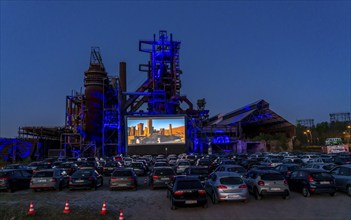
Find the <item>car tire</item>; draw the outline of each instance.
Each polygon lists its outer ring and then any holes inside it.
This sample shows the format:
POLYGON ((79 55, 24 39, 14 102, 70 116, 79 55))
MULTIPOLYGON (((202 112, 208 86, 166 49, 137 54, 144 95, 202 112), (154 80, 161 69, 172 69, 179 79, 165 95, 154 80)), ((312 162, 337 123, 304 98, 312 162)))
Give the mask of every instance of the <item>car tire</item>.
POLYGON ((303 187, 302 191, 302 195, 305 197, 310 197, 311 194, 310 193, 307 187, 303 187))
POLYGON ((289 200, 290 196, 288 194, 287 196, 283 196, 284 201, 285 200, 289 200))
POLYGON ((246 200, 242 200, 242 203, 247 203, 248 201, 248 199, 244 199, 246 200))
POLYGON ((256 200, 261 200, 262 198, 262 197, 259 193, 257 188, 255 188, 254 191, 254 196, 256 200))
POLYGON ((334 197, 336 193, 335 191, 331 193, 330 192, 330 196, 334 197))
POLYGON ((206 200, 206 203, 201 207, 204 208, 206 208, 204 209, 208 208, 208 202, 206 200))
POLYGON ((33 192, 38 192, 38 189, 33 189, 33 192))
POLYGON ((346 188, 346 192, 348 196, 351 196, 351 185, 348 185, 346 188))
POLYGON ((218 198, 217 197, 215 192, 213 190, 211 197, 212 203, 214 204, 218 204, 219 202, 218 198))

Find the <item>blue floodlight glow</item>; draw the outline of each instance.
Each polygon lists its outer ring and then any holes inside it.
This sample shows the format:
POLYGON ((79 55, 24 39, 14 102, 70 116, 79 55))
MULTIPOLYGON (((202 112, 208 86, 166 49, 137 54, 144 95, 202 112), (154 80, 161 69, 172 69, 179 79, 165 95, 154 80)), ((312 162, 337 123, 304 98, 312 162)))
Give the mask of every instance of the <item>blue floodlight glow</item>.
POLYGON ((248 105, 244 107, 246 109, 244 110, 250 111, 250 106, 248 105))
POLYGON ((80 156, 80 150, 71 150, 72 156, 76 158, 79 158, 80 156))
POLYGON ((15 139, 0 139, 0 153, 6 146, 8 147, 8 151, 5 153, 4 151, 5 157, 4 155, 4 160, 7 161, 8 159, 8 155, 10 155, 14 158, 16 157, 15 152, 19 153, 18 155, 23 159, 27 158, 30 154, 32 145, 32 143, 21 140, 15 139))

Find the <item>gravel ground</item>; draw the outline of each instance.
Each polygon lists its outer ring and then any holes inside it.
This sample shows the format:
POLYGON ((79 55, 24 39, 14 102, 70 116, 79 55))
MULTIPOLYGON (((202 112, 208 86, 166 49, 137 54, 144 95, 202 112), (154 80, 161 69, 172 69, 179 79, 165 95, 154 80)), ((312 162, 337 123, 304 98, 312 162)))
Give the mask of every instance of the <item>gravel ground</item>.
POLYGON ((80 190, 70 191, 66 189, 62 191, 50 191, 34 192, 30 190, 22 190, 12 193, 0 192, 0 219, 12 220, 19 219, 48 219, 52 220, 61 219, 82 219, 86 220, 93 219, 119 219, 120 209, 122 209, 124 214, 124 219, 130 220, 135 219, 173 219, 177 220, 196 219, 283 219, 329 219, 351 219, 351 198, 344 193, 338 192, 336 196, 332 197, 327 194, 313 195, 309 198, 305 198, 300 194, 296 193, 292 193, 289 200, 284 200, 279 197, 266 197, 260 201, 256 201, 252 196, 248 203, 234 202, 224 202, 214 206, 209 200, 209 208, 204 208, 200 207, 182 208, 175 210, 170 210, 170 202, 166 197, 166 190, 162 189, 150 190, 144 183, 144 177, 140 177, 139 182, 140 186, 137 191, 128 190, 116 191, 109 191, 108 186, 108 177, 104 181, 104 186, 95 191, 87 190, 80 190), (27 216, 29 208, 30 201, 33 201, 36 216, 27 216), (107 204, 107 215, 99 215, 101 210, 104 200, 107 204), (66 200, 68 200, 71 214, 63 214, 66 200))

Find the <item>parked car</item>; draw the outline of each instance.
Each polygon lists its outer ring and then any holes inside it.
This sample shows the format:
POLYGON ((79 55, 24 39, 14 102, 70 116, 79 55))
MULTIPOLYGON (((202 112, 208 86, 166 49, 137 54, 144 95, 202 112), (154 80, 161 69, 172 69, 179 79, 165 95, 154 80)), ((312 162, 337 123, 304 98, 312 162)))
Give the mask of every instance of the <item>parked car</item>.
POLYGON ((3 169, 18 169, 25 170, 32 174, 33 174, 33 170, 34 170, 33 168, 27 165, 23 164, 10 164, 6 165, 3 169))
POLYGON ((61 163, 61 164, 54 167, 55 168, 59 168, 60 170, 64 170, 67 174, 68 175, 72 175, 77 169, 78 171, 78 167, 76 163, 72 162, 64 162, 66 163, 61 163))
POLYGON ((32 176, 33 175, 26 170, 14 169, 2 169, 4 170, 0 170, 0 190, 6 190, 9 192, 14 192, 15 190, 22 189, 28 189, 30 185, 30 181, 32 176))
POLYGON ((190 166, 184 170, 183 174, 187 176, 191 176, 197 178, 201 181, 202 184, 204 184, 207 179, 209 174, 208 167, 204 166, 190 166))
POLYGON ((323 170, 328 171, 329 171, 335 167, 336 165, 333 163, 308 163, 308 164, 303 167, 306 168, 321 169, 323 170))
POLYGON ((172 168, 173 167, 155 167, 151 173, 150 172, 149 180, 149 184, 151 188, 151 189, 155 189, 157 187, 167 187, 167 186, 172 180, 176 174, 172 168))
POLYGON ((249 192, 253 194, 256 200, 261 200, 263 196, 270 196, 268 195, 277 196, 281 196, 285 199, 288 199, 290 194, 288 183, 282 174, 276 171, 272 170, 257 170, 255 169, 248 172, 246 176, 245 181, 248 187, 249 192))
POLYGON ((215 172, 233 172, 238 173, 242 176, 246 174, 247 172, 245 168, 240 165, 221 165, 216 168, 215 172))
POLYGON ((34 173, 32 178, 30 182, 30 187, 35 192, 39 190, 46 189, 62 190, 63 188, 68 186, 68 183, 69 179, 68 175, 63 174, 63 170, 57 169, 50 169, 46 170, 41 170, 34 173))
POLYGON ((137 176, 135 172, 132 168, 118 168, 114 170, 114 171, 111 175, 110 181, 110 185, 109 187, 111 191, 115 189, 128 188, 135 190, 137 190, 138 185, 137 182, 137 176))
POLYGON ((351 195, 351 165, 349 164, 345 165, 343 165, 336 167, 330 171, 331 174, 335 179, 336 186, 337 190, 343 191, 347 193, 350 197, 351 195))
POLYGON ((120 166, 117 162, 111 161, 110 162, 106 162, 102 167, 102 174, 106 176, 110 176, 116 168, 120 167, 120 166))
POLYGON ((275 167, 275 170, 281 173, 285 178, 286 179, 288 180, 290 177, 292 172, 301 168, 301 166, 297 164, 291 163, 287 163, 285 164, 281 164, 275 167))
POLYGON ((191 165, 189 161, 187 160, 179 160, 176 165, 176 173, 178 174, 182 174, 186 168, 190 167, 191 165))
POLYGON ((249 195, 248 191, 247 186, 239 173, 231 172, 213 172, 210 176, 205 183, 205 188, 207 192, 210 196, 213 204, 215 204, 221 201, 230 201, 237 200, 245 202, 248 200, 249 195))
POLYGON ((69 190, 81 188, 89 188, 95 190, 99 187, 103 185, 103 177, 94 169, 82 169, 78 170, 70 177, 69 182, 69 190))
POLYGON ((138 176, 142 176, 146 174, 147 172, 145 167, 143 163, 141 162, 132 162, 130 166, 135 172, 138 176))
POLYGON ((328 193, 332 196, 334 196, 336 191, 336 186, 334 177, 331 174, 324 170, 316 169, 308 169, 304 168, 293 172, 289 181, 289 188, 293 191, 301 192, 304 197, 308 197, 312 194, 317 193, 328 193))
POLYGON ((193 177, 181 176, 176 176, 172 182, 167 186, 168 190, 167 191, 167 196, 171 202, 171 209, 173 210, 180 206, 190 206, 199 205, 207 209, 207 202, 206 191, 204 187, 201 183, 199 179, 193 177))

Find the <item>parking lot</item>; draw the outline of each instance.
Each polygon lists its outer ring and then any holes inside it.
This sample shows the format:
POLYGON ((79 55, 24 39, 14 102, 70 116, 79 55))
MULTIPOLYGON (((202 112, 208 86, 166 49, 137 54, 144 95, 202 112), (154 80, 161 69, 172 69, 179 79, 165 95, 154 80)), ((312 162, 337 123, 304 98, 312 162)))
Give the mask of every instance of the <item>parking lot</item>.
POLYGON ((342 192, 338 192, 333 198, 328 194, 320 194, 314 195, 308 198, 303 197, 300 193, 292 192, 289 200, 285 200, 280 197, 265 197, 261 200, 255 200, 251 194, 248 203, 236 202, 223 202, 214 205, 208 197, 208 208, 197 207, 183 208, 181 207, 176 210, 171 210, 171 206, 170 202, 166 197, 166 189, 160 189, 152 190, 144 183, 145 177, 143 176, 138 178, 139 189, 135 191, 131 190, 126 190, 110 191, 108 187, 109 177, 104 177, 104 185, 95 191, 91 190, 78 190, 70 191, 67 189, 60 191, 50 191, 34 192, 31 190, 20 190, 13 193, 0 192, 0 211, 1 219, 114 219, 118 219, 120 214, 120 209, 122 209, 124 215, 124 219, 235 219, 350 219, 351 213, 351 198, 342 192), (26 216, 29 208, 30 201, 33 201, 36 216, 26 216), (107 207, 107 215, 99 215, 104 201, 106 201, 107 207), (66 200, 68 200, 71 214, 63 214, 66 200))

